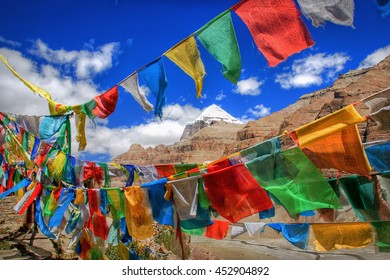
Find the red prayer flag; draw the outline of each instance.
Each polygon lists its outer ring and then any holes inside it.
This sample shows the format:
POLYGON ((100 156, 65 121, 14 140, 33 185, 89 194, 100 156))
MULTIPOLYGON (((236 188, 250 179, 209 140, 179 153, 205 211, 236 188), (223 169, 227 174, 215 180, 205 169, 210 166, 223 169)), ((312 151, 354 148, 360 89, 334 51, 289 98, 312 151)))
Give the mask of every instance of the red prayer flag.
POLYGON ((116 107, 117 102, 118 98, 118 86, 114 86, 114 87, 104 93, 100 95, 95 97, 94 100, 97 104, 95 108, 93 109, 92 113, 96 116, 102 119, 106 118, 111 114, 113 113, 116 107))
POLYGON ((211 238, 213 238, 219 240, 223 239, 227 235, 230 224, 230 223, 226 221, 222 221, 214 220, 212 225, 208 226, 207 225, 205 236, 211 238))
POLYGON ((173 164, 163 164, 159 165, 154 165, 155 169, 157 170, 158 176, 159 179, 164 178, 166 178, 172 175, 176 174, 175 168, 173 164))
POLYGON ((228 158, 225 158, 210 164, 210 165, 207 166, 207 170, 209 173, 214 172, 221 169, 231 166, 231 164, 228 158))
POLYGON ((271 200, 264 189, 259 184, 244 164, 239 164, 219 170, 215 172, 202 175, 204 182, 207 195, 213 208, 222 216, 233 223, 251 215, 267 210, 273 207, 271 200))
POLYGON ((243 0, 232 8, 246 24, 256 44, 267 60, 270 67, 275 66, 286 59, 289 56, 313 45, 315 45, 306 26, 302 20, 299 12, 293 0, 243 0))

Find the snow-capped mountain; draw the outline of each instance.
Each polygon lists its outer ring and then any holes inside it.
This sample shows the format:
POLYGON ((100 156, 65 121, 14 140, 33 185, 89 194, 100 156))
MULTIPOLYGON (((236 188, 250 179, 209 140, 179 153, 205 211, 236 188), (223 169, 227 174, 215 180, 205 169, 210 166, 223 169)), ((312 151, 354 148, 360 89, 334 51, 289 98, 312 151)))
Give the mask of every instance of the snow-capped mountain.
POLYGON ((204 109, 198 117, 192 122, 187 124, 185 128, 181 137, 181 140, 190 137, 196 133, 196 132, 205 127, 210 126, 216 122, 222 122, 234 124, 244 124, 240 121, 234 117, 218 106, 214 104, 204 109))

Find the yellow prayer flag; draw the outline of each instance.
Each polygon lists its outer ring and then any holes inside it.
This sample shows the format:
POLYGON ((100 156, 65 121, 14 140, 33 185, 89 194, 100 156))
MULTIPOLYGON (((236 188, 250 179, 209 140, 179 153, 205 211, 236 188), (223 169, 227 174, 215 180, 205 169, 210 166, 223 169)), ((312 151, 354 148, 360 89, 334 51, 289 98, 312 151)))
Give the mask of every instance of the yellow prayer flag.
POLYGON ((76 194, 74 202, 74 204, 79 204, 77 205, 84 204, 85 204, 85 201, 84 190, 80 188, 76 188, 78 189, 75 189, 75 194, 76 194))
POLYGON ((205 74, 205 69, 198 50, 194 36, 190 36, 179 44, 166 52, 165 55, 177 65, 186 73, 194 79, 196 85, 197 97, 198 99, 201 95, 203 84, 203 78, 205 74))
POLYGON ((149 209, 143 205, 145 202, 145 194, 140 186, 132 186, 125 188, 124 192, 125 196, 125 208, 126 222, 129 234, 133 237, 139 239, 145 239, 151 237, 154 233, 154 229, 152 223, 153 221, 151 213, 150 208, 149 209))
POLYGON ((350 249, 355 248, 364 247, 373 241, 373 231, 372 227, 370 223, 356 222, 358 223, 350 223, 328 224, 311 224, 314 235, 314 244, 317 251, 326 251, 342 249, 350 249))
POLYGON ((302 148, 326 137, 342 130, 350 125, 356 124, 367 120, 359 114, 355 109, 353 105, 349 105, 344 108, 319 119, 308 124, 302 126, 298 128, 294 131, 289 134, 299 145, 302 148))
POLYGON ((9 64, 7 60, 4 56, 0 54, 0 59, 9 70, 26 85, 31 90, 39 95, 43 98, 47 99, 48 101, 53 99, 52 98, 51 95, 47 91, 36 85, 26 80, 19 75, 9 64))

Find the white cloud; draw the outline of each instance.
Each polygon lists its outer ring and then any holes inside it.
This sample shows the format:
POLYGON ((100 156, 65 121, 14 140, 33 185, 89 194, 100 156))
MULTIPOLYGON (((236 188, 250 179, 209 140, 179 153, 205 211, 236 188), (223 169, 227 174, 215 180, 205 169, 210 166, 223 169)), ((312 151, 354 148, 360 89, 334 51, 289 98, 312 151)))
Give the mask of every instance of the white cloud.
POLYGON ((280 84, 283 89, 308 87, 314 85, 318 86, 325 82, 329 81, 335 78, 338 72, 342 71, 345 64, 350 58, 346 55, 342 53, 337 53, 330 55, 323 53, 317 53, 319 54, 311 55, 302 59, 298 59, 294 61, 289 72, 276 75, 275 82, 280 84))
MULTIPOLYGON (((20 52, 6 48, 1 48, 0 53, 6 57, 9 63, 22 77, 30 82, 43 88, 48 91, 57 102, 68 105, 73 105, 82 103, 88 101, 97 95, 102 93, 97 91, 97 87, 93 82, 84 80, 75 80, 70 76, 62 75, 58 69, 48 64, 44 64, 38 67, 37 63, 23 56, 20 52)), ((1 94, 0 111, 11 112, 18 114, 39 115, 44 115, 49 113, 46 100, 33 93, 0 62, 0 71, 1 75, 0 82, 0 90, 1 94)))
POLYGON ((226 95, 222 92, 224 91, 220 91, 218 95, 217 95, 215 99, 216 101, 220 101, 224 99, 225 97, 226 99, 226 95))
POLYGON ((241 118, 240 120, 245 123, 249 121, 255 120, 263 117, 270 114, 271 113, 271 109, 270 107, 266 107, 262 104, 258 104, 253 108, 249 108, 246 112, 241 118))
POLYGON ((261 94, 260 86, 264 83, 262 81, 258 81, 258 78, 256 77, 252 77, 247 79, 238 81, 237 85, 235 89, 233 89, 233 92, 238 94, 243 95, 257 96, 261 94))
POLYGON ((363 68, 367 68, 372 66, 378 63, 390 55, 390 45, 388 45, 384 47, 379 49, 370 54, 359 64, 358 69, 363 68))
MULTIPOLYGON (((96 127, 88 125, 86 130, 87 140, 87 147, 85 151, 90 154, 109 154, 112 158, 127 151, 133 143, 141 144, 144 147, 153 147, 160 144, 169 145, 179 141, 185 126, 187 122, 193 121, 201 112, 201 110, 190 105, 170 104, 163 109, 163 121, 158 121, 155 119, 151 119, 146 123, 135 126, 127 127, 110 128, 104 125, 97 124, 96 127), (114 141, 110 139, 115 139, 114 141)), ((77 151, 77 143, 73 142, 73 151, 77 151)))
POLYGON ((0 43, 3 43, 8 45, 12 47, 20 47, 22 44, 19 42, 11 40, 8 40, 1 36, 0 37, 0 43))
POLYGON ((30 52, 45 60, 50 63, 59 65, 70 64, 74 67, 77 78, 82 79, 88 79, 92 76, 100 73, 112 67, 112 61, 113 55, 119 50, 119 43, 114 42, 103 45, 94 50, 93 43, 95 42, 92 40, 84 46, 92 51, 85 50, 75 51, 67 51, 63 49, 58 50, 54 50, 48 47, 46 43, 38 39, 35 43, 33 48, 30 52))

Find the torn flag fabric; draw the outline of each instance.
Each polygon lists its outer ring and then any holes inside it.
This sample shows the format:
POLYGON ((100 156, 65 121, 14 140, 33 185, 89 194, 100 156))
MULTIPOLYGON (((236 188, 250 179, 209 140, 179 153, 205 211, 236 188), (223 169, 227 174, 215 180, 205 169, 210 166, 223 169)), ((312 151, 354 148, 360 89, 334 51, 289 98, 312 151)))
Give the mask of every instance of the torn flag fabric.
POLYGON ((272 203, 265 190, 258 184, 244 164, 239 164, 219 170, 215 172, 202 175, 204 180, 205 188, 207 195, 210 200, 212 206, 221 216, 234 223, 246 217, 268 209, 272 208, 272 203))
POLYGON ((390 252, 390 222, 388 221, 383 221, 381 222, 372 222, 372 225, 375 231, 376 241, 375 245, 379 248, 379 252, 390 252))
POLYGON ((322 174, 298 147, 297 147, 263 158, 255 159, 245 164, 251 173, 261 186, 277 198, 290 214, 294 215, 309 210, 313 210, 323 208, 340 208, 342 207, 335 192, 333 190, 322 174))
POLYGON ((134 73, 119 84, 129 92, 142 107, 145 111, 149 112, 153 109, 153 105, 147 100, 147 95, 144 89, 139 86, 139 80, 138 73, 134 73))
POLYGON ((116 106, 118 98, 118 88, 119 87, 115 86, 114 87, 102 94, 93 98, 93 99, 96 103, 96 107, 92 110, 92 113, 96 116, 102 119, 105 119, 115 111, 116 106))
POLYGON ((156 98, 156 102, 154 108, 154 115, 161 119, 163 114, 162 110, 165 105, 166 101, 166 95, 165 91, 167 87, 167 82, 164 65, 162 58, 160 58, 147 66, 138 73, 140 79, 141 79, 145 82, 147 87, 150 91, 156 98))
POLYGON ((178 44, 171 49, 166 52, 165 55, 167 57, 179 67, 188 75, 194 79, 196 87, 196 93, 197 98, 200 98, 203 86, 203 79, 205 75, 205 69, 198 50, 194 36, 193 35, 178 44))
POLYGON ((311 19, 312 23, 316 28, 322 25, 324 21, 328 21, 332 22, 336 24, 348 26, 353 26, 354 14, 354 0, 329 0, 325 1, 321 0, 298 0, 299 7, 306 18, 311 19))
POLYGON ((214 58, 222 64, 223 70, 223 75, 230 81, 235 84, 237 84, 241 71, 242 64, 240 52, 235 33, 231 17, 231 11, 228 10, 216 17, 194 33, 201 43, 214 58))
POLYGON ((264 0, 260 1, 254 0, 243 0, 232 8, 245 23, 252 35, 257 46, 266 58, 270 66, 272 67, 277 65, 291 55, 309 47, 315 44, 311 37, 309 31, 300 17, 300 13, 295 5, 293 0, 264 0))

